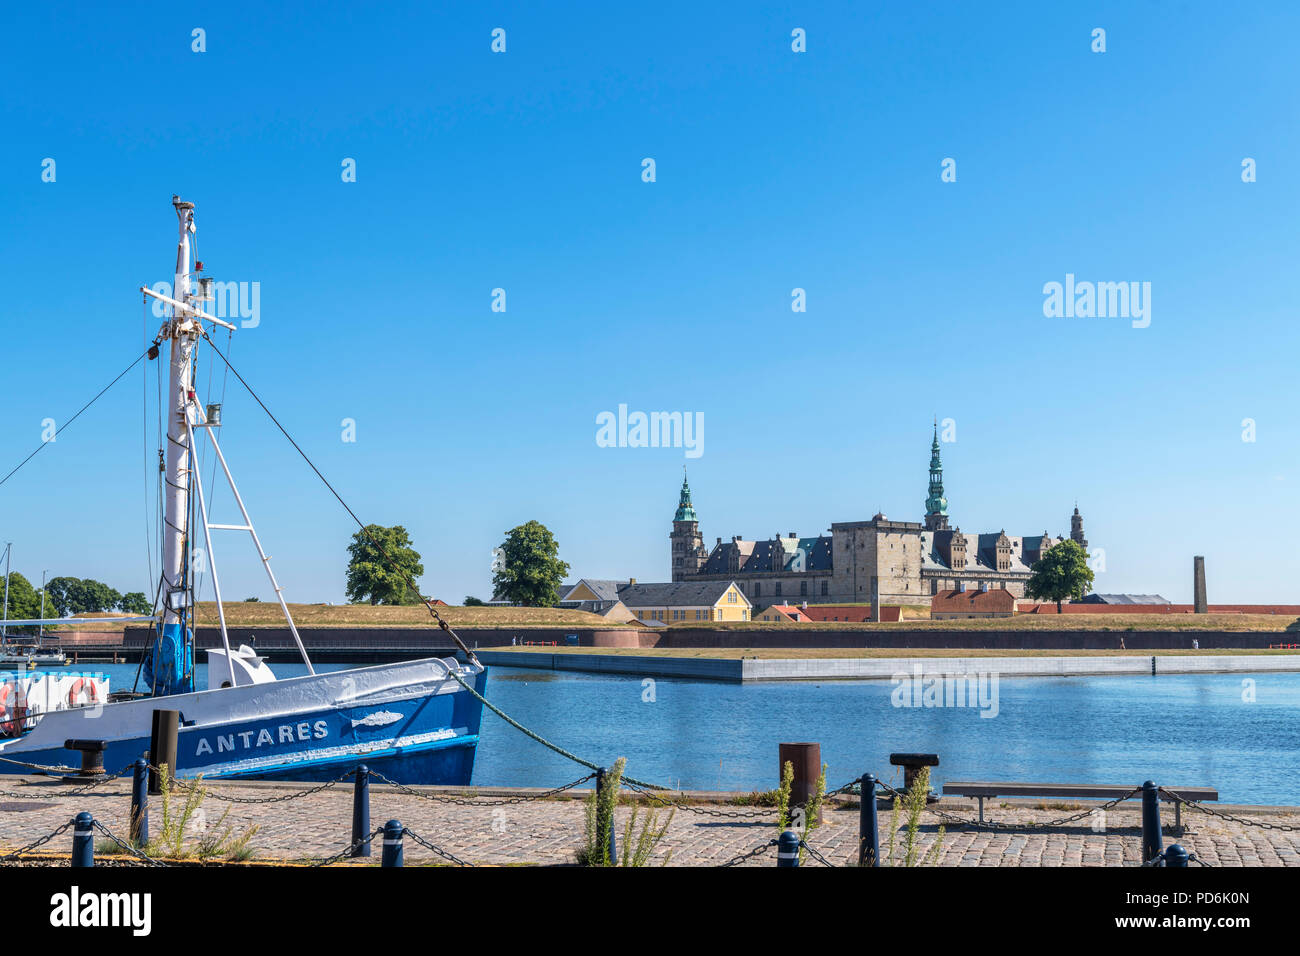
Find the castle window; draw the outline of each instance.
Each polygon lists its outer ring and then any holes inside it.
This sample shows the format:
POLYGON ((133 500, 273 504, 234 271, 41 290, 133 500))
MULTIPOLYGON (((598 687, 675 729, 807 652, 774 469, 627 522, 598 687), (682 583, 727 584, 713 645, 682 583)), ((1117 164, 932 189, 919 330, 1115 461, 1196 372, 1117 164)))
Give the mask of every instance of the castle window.
POLYGON ((807 581, 800 581, 800 596, 807 596, 808 588, 807 581))
POLYGON ((822 596, 828 595, 828 582, 824 580, 821 583, 820 592, 822 596))
POLYGON ((761 595, 761 584, 756 581, 753 585, 753 594, 755 598, 760 597, 761 595))
POLYGON ((782 596, 782 585, 779 581, 775 583, 774 595, 778 597, 782 596))

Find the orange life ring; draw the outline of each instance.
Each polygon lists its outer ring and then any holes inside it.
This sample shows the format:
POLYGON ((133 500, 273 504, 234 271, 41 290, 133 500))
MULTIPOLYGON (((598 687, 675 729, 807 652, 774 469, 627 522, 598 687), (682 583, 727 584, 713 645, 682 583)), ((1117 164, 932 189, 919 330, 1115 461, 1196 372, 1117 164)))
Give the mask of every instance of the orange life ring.
POLYGON ((88 703, 98 703, 98 697, 96 685, 93 680, 89 680, 83 677, 78 677, 72 686, 67 696, 68 707, 73 708, 79 706, 77 699, 82 690, 86 690, 89 698, 88 703))

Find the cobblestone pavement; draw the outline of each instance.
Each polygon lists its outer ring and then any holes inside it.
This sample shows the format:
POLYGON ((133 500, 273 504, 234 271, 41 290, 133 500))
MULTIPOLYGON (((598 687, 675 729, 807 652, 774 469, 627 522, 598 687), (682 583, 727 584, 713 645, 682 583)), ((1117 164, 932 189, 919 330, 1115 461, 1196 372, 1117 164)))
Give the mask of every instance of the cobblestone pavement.
MULTIPOLYGON (((579 799, 557 798, 506 805, 462 806, 426 800, 379 785, 371 785, 371 819, 373 828, 392 818, 461 859, 478 864, 570 864, 583 838, 583 807, 579 799)), ((283 796, 313 785, 213 783, 196 819, 213 828, 228 809, 224 824, 238 833, 255 824, 258 829, 250 844, 255 859, 284 860, 322 858, 341 851, 350 841, 352 785, 345 782, 325 791, 282 802, 252 805, 220 801, 218 794, 255 800, 283 796)), ((1141 862, 1139 802, 1132 801, 1105 813, 1106 832, 1094 832, 1091 819, 1041 830, 990 831, 947 827, 936 860, 944 866, 1136 866, 1141 862)), ((130 799, 129 784, 115 780, 84 796, 59 797, 72 786, 38 778, 3 776, 0 785, 0 855, 31 842, 85 810, 117 834, 126 836, 130 799)), ((1164 839, 1181 843, 1200 860, 1215 866, 1300 866, 1300 833, 1224 821, 1185 807, 1183 814, 1184 833, 1164 839)), ((670 865, 718 865, 771 840, 777 835, 774 815, 755 820, 718 817, 678 809, 655 855, 658 863, 671 851, 670 865)), ((856 805, 828 806, 824 824, 807 841, 834 865, 856 860, 858 813, 856 805)), ((987 801, 986 819, 1018 825, 1061 818, 1093 804, 1044 804, 1031 801, 987 801)), ((1256 824, 1269 823, 1300 827, 1300 808, 1223 808, 1256 824)), ((919 836, 920 854, 934 846, 940 819, 927 812, 919 836)), ((407 864, 439 861, 435 855, 408 838, 404 846, 407 864)), ((936 806, 967 819, 975 819, 974 801, 946 799, 936 806)), ((880 811, 882 855, 888 860, 889 811, 880 811)), ((41 849, 66 854, 70 848, 70 830, 41 849)), ((162 818, 161 797, 151 797, 150 820, 155 836, 162 818)), ((775 865, 774 846, 741 865, 775 865)), ((713 811, 753 812, 754 808, 697 803, 713 811)), ((493 791, 481 803, 531 791, 493 791)), ((619 841, 631 807, 617 810, 619 841)), ((1163 820, 1172 823, 1172 809, 1162 804, 1163 820)), ((447 796, 446 789, 418 788, 423 792, 447 796)), ((369 863, 378 863, 378 840, 369 863)), ((902 855, 901 834, 894 852, 902 855)))

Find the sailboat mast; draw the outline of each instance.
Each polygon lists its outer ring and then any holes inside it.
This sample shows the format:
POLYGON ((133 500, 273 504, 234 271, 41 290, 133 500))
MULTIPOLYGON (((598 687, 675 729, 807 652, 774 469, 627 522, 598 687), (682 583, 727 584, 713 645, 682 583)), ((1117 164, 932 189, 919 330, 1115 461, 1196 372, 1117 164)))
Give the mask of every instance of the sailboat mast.
MULTIPOLYGON (((186 569, 186 545, 188 529, 190 476, 193 451, 190 444, 188 410, 192 388, 192 357, 201 326, 188 312, 172 307, 170 320, 164 328, 164 337, 170 340, 170 366, 167 399, 167 440, 164 505, 164 527, 162 565, 165 595, 189 585, 186 569)), ((179 234, 173 292, 174 298, 187 308, 190 304, 191 244, 190 236, 195 231, 193 205, 174 196, 173 205, 178 216, 179 234)), ((163 626, 181 624, 181 614, 165 600, 163 626)))

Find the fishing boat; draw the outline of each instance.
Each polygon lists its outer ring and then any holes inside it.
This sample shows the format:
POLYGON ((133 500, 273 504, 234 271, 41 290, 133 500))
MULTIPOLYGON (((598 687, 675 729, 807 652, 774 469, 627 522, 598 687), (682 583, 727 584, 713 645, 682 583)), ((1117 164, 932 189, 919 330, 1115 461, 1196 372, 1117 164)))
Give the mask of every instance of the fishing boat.
MULTIPOLYGON (((195 232, 194 204, 173 196, 179 231, 172 296, 141 286, 140 293, 164 303, 166 319, 146 354, 154 362, 168 348, 170 361, 164 412, 167 418, 160 574, 152 616, 114 619, 114 623, 148 622, 154 633, 141 664, 142 691, 110 694, 104 675, 84 675, 65 690, 51 671, 44 686, 20 685, 20 676, 0 674, 0 736, 0 773, 30 773, 33 767, 68 766, 74 756, 65 741, 103 740, 105 768, 122 769, 148 752, 155 710, 178 712, 177 777, 332 780, 364 763, 397 782, 458 785, 470 782, 477 744, 487 670, 430 604, 431 615, 460 651, 454 655, 320 673, 316 673, 218 440, 219 408, 199 404, 194 379, 195 356, 205 347, 228 363, 209 335, 210 327, 236 328, 202 309, 212 299, 212 280, 202 275, 203 262, 191 263, 191 237, 195 232), (230 647, 213 542, 220 533, 249 535, 308 673, 282 679, 248 646, 230 647), (208 651, 208 688, 194 686, 194 549, 203 546, 219 624, 221 646, 208 651), (211 522, 197 458, 201 435, 220 468, 241 517, 235 524, 211 522)), ((10 620, 10 627, 42 623, 10 620)))

